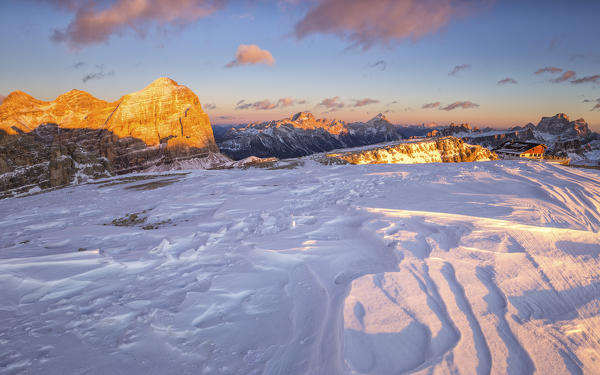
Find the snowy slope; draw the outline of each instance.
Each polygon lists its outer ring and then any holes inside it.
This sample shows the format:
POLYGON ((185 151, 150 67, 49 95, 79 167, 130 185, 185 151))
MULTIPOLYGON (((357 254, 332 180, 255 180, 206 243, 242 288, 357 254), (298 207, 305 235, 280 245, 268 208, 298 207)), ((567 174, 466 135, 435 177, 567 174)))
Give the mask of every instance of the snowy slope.
POLYGON ((408 372, 423 374, 527 374, 600 373, 600 172, 522 161, 411 165, 324 166, 307 160, 295 169, 204 170, 180 173, 120 176, 99 184, 88 184, 0 202, 0 372, 42 374, 396 374, 408 372))

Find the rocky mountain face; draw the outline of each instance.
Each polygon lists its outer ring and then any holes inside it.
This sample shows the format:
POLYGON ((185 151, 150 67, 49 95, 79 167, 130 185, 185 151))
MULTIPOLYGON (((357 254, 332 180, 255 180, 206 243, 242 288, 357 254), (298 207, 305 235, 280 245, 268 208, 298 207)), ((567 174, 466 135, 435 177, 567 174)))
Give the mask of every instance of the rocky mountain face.
POLYGON ((446 127, 442 127, 434 129, 427 133, 427 137, 446 136, 458 136, 464 134, 468 134, 481 131, 477 128, 473 128, 467 123, 462 124, 458 124, 452 123, 446 127))
POLYGON ((431 136, 454 135, 469 143, 481 145, 490 148, 495 148, 510 140, 516 141, 539 142, 548 145, 547 153, 562 157, 570 157, 573 163, 596 164, 600 162, 600 134, 592 132, 585 120, 581 118, 573 121, 563 112, 551 117, 543 117, 537 125, 530 123, 522 127, 516 127, 505 130, 483 129, 485 130, 471 129, 468 125, 441 127, 427 134, 431 136))
POLYGON ((404 141, 385 145, 372 146, 364 147, 359 149, 339 152, 325 155, 324 163, 375 164, 410 164, 440 162, 467 162, 497 160, 497 155, 485 148, 478 145, 470 145, 458 138, 452 137, 442 137, 440 138, 429 138, 425 139, 404 141))
POLYGON ((280 120, 249 124, 243 127, 229 129, 226 133, 217 139, 221 152, 237 160, 250 156, 288 158, 304 156, 319 152, 329 151, 334 149, 352 147, 395 140, 403 139, 403 128, 391 124, 385 116, 380 114, 365 123, 347 123, 338 120, 316 119, 310 112, 300 112, 288 118, 280 120))
POLYGON ((111 103, 100 100, 83 91, 73 90, 49 102, 38 100, 20 91, 11 93, 0 106, 0 190, 7 191, 37 186, 42 188, 60 186, 89 177, 138 171, 159 165, 167 166, 182 161, 206 156, 218 151, 208 116, 203 111, 197 96, 188 88, 166 78, 159 78, 144 89, 124 96, 116 102, 111 103))

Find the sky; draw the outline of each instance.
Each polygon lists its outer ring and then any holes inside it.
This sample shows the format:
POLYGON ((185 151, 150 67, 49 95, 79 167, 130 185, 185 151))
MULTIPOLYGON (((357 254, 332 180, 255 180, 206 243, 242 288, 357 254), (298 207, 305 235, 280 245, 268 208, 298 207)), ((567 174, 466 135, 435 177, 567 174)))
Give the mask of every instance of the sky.
POLYGON ((312 111, 316 116, 363 122, 382 112, 395 124, 460 123, 501 128, 538 122, 541 117, 563 112, 573 119, 584 118, 593 130, 600 131, 600 29, 597 25, 600 1, 592 0, 241 0, 4 0, 0 1, 0 99, 16 89, 49 101, 72 89, 84 90, 101 99, 112 101, 143 88, 158 77, 169 77, 195 91, 213 124, 231 124, 280 119, 300 111, 312 111))

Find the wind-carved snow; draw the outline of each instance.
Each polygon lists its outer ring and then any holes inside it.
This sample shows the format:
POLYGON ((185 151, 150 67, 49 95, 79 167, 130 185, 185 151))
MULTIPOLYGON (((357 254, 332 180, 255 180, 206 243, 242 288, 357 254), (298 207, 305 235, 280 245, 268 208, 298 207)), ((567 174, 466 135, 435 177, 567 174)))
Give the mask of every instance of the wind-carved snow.
POLYGON ((149 373, 252 374, 385 374, 416 373, 455 374, 597 373, 600 360, 600 181, 598 172, 523 161, 414 165, 321 165, 309 160, 294 169, 197 171, 167 174, 131 175, 0 202, 0 373, 67 373, 114 374, 149 373))

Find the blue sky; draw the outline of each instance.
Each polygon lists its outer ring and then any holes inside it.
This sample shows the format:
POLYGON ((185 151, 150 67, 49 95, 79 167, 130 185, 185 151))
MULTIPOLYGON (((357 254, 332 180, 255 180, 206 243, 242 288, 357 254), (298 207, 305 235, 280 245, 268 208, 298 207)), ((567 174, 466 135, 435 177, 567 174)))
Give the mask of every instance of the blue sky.
POLYGON ((167 76, 195 90, 213 123, 234 123, 282 118, 301 110, 310 110, 318 116, 348 120, 366 120, 382 111, 394 122, 403 124, 468 122, 474 125, 506 127, 539 121, 539 117, 565 111, 572 119, 584 117, 595 131, 600 131, 600 105, 600 29, 597 25, 600 1, 420 0, 427 4, 422 10, 415 0, 384 0, 370 3, 363 0, 264 1, 184 0, 136 0, 146 10, 121 16, 117 10, 124 0, 98 0, 95 4, 85 0, 5 0, 0 3, 0 39, 4 53, 0 61, 0 95, 22 90, 40 99, 49 100, 73 88, 85 90, 102 99, 112 101, 127 93, 139 90, 158 77, 167 76), (225 67, 234 59, 240 45, 257 45, 258 51, 270 54, 275 62, 244 60, 233 67, 225 67), (77 14, 87 14, 112 24, 108 32, 97 25, 89 29, 77 14), (83 26, 59 40, 51 38, 56 29, 63 33, 76 23, 83 26), (542 67, 560 67, 560 72, 533 74, 542 67), (575 71, 574 76, 562 82, 552 83, 566 71, 575 71), (168 3, 173 12, 152 12, 168 3), (189 16, 193 10, 202 10, 212 7, 204 14, 189 16), (423 109, 423 104, 440 102, 436 107, 423 109), (448 74, 457 66, 466 66, 454 75, 448 74), (518 83, 497 84, 507 77, 518 83), (301 25, 308 31, 300 35, 301 25))

